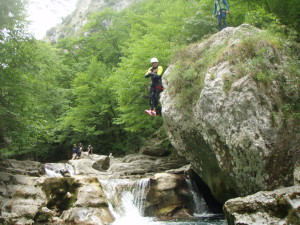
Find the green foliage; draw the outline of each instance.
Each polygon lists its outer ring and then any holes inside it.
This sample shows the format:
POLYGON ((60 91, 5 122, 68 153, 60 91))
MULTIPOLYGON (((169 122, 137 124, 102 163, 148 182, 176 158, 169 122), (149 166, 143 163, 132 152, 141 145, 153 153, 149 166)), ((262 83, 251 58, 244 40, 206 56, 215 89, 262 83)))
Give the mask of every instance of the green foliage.
MULTIPOLYGON (((38 159, 44 161, 55 161, 69 157, 72 143, 84 142, 84 145, 91 144, 95 147, 95 152, 106 154, 110 152, 117 154, 136 152, 145 139, 161 126, 163 122, 161 117, 149 117, 144 114, 144 110, 149 107, 149 79, 145 79, 144 75, 150 66, 149 60, 153 57, 158 57, 161 66, 166 70, 171 60, 177 62, 167 82, 170 93, 176 96, 179 108, 196 100, 204 84, 204 72, 220 60, 227 60, 234 65, 238 73, 238 77, 224 76, 224 91, 230 91, 232 83, 241 76, 250 75, 258 84, 267 86, 276 80, 286 95, 287 103, 282 109, 287 117, 299 118, 299 95, 295 89, 299 88, 299 65, 292 60, 285 65, 281 65, 281 58, 277 49, 282 50, 284 35, 299 36, 299 4, 294 0, 276 0, 254 1, 230 0, 230 14, 227 19, 230 26, 236 26, 246 22, 261 28, 272 29, 272 34, 266 33, 264 37, 249 37, 231 49, 204 46, 195 50, 195 43, 186 49, 187 44, 199 41, 217 31, 217 20, 210 18, 213 7, 213 0, 190 0, 186 1, 176 0, 155 0, 139 1, 124 10, 116 11, 111 8, 92 14, 84 28, 77 35, 61 38, 54 47, 35 40, 25 32, 24 0, 0 1, 0 147, 5 149, 0 151, 11 157, 38 159), (279 32, 283 36, 275 37, 274 32, 279 32), (282 70, 277 70, 278 64, 282 70)), ((66 33, 72 33, 71 15, 63 21, 66 33)), ((105 4, 114 7, 116 0, 106 0, 105 4)), ((211 73, 210 80, 215 79, 215 74, 211 73)), ((288 49, 297 49, 296 45, 288 49)), ((54 32, 53 28, 48 33, 54 32)))
POLYGON ((140 40, 134 43, 129 50, 128 58, 123 58, 119 68, 115 72, 111 79, 114 84, 113 88, 117 94, 119 105, 119 110, 123 113, 116 120, 117 124, 126 124, 126 129, 132 132, 144 130, 153 131, 154 127, 153 126, 155 122, 162 122, 159 118, 154 119, 144 114, 144 110, 150 106, 148 106, 149 98, 149 80, 144 78, 144 76, 148 68, 145 66, 151 67, 150 63, 148 64, 150 58, 154 56, 158 57, 164 68, 164 62, 167 62, 170 54, 170 50, 168 50, 168 44, 155 36, 151 35, 146 35, 140 40), (164 52, 160 50, 164 48, 164 52))
POLYGON ((25 23, 25 15, 24 11, 25 5, 24 1, 20 0, 9 0, 11 1, 4 0, 0 0, 0 40, 4 40, 10 36, 20 36, 23 32, 24 34, 23 30, 25 23))
POLYGON ((245 38, 235 46, 232 48, 227 50, 227 58, 222 60, 229 60, 230 64, 235 65, 237 76, 224 76, 224 91, 229 91, 231 88, 231 84, 236 80, 246 75, 252 76, 257 82, 261 82, 265 84, 271 84, 273 80, 277 79, 278 73, 277 68, 281 63, 281 55, 279 54, 279 50, 282 46, 281 39, 275 36, 271 36, 269 32, 260 32, 253 36, 245 38))
POLYGON ((259 8, 257 9, 252 11, 248 11, 245 16, 245 20, 244 22, 259 28, 262 29, 271 29, 275 31, 282 31, 281 25, 278 18, 274 15, 265 11, 264 8, 259 8))
POLYGON ((43 148, 44 144, 51 142, 52 138, 51 132, 55 125, 57 118, 62 111, 66 102, 63 98, 64 91, 58 86, 60 76, 65 68, 61 63, 55 51, 47 44, 35 41, 24 30, 26 23, 24 19, 24 1, 6 1, 0 1, 1 20, 0 35, 0 84, 0 148, 7 147, 0 152, 6 156, 23 157, 35 159, 47 154, 49 147, 43 148))
POLYGON ((227 20, 228 20, 229 26, 238 26, 243 23, 248 23, 255 26, 259 28, 266 28, 271 29, 277 32, 281 32, 299 40, 300 26, 300 18, 299 14, 300 10, 300 6, 297 0, 266 0, 262 1, 256 0, 230 0, 228 2, 230 6, 230 13, 227 20))
POLYGON ((120 58, 122 55, 122 48, 124 45, 124 43, 129 37, 130 24, 129 24, 127 19, 123 12, 117 12, 109 8, 101 12, 93 14, 90 18, 90 22, 84 27, 84 30, 91 32, 88 37, 83 39, 83 43, 85 50, 90 52, 92 55, 96 56, 98 60, 102 61, 110 67, 116 66, 120 62, 120 58))
MULTIPOLYGON (((109 73, 105 64, 97 62, 96 58, 93 58, 86 72, 78 72, 71 84, 72 93, 75 99, 74 100, 71 107, 65 112, 63 117, 60 118, 60 125, 55 132, 58 136, 58 142, 68 141, 69 146, 79 141, 88 144, 92 143, 96 150, 95 152, 106 154, 107 147, 109 150, 117 148, 112 145, 121 141, 119 136, 122 132, 119 127, 113 125, 113 120, 116 116, 116 102, 114 94, 110 89, 109 83, 107 79, 109 75, 109 73)), ((117 150, 122 151, 122 148, 117 150)))
POLYGON ((218 47, 210 47, 207 45, 202 45, 200 48, 197 44, 193 44, 188 47, 186 47, 180 51, 174 56, 173 61, 177 63, 169 75, 167 80, 168 86, 168 90, 170 94, 177 98, 176 102, 179 104, 175 106, 180 108, 189 104, 193 104, 199 99, 201 90, 204 86, 204 82, 205 74, 208 68, 216 63, 220 58, 220 57, 225 50, 224 47, 216 46, 218 47))
POLYGON ((5 67, 1 69, 2 76, 0 77, 2 85, 0 89, 2 94, 1 103, 0 119, 1 125, 1 135, 12 142, 7 150, 7 155, 14 154, 21 155, 28 154, 34 156, 41 154, 45 154, 45 151, 36 151, 39 147, 39 145, 50 140, 53 127, 58 115, 63 111, 62 107, 65 103, 62 95, 62 91, 59 87, 56 79, 61 73, 59 69, 63 67, 59 62, 57 56, 50 49, 50 47, 45 44, 33 41, 24 41, 19 43, 6 42, 6 46, 12 44, 17 44, 19 54, 11 58, 5 58, 13 61, 7 62, 5 67))

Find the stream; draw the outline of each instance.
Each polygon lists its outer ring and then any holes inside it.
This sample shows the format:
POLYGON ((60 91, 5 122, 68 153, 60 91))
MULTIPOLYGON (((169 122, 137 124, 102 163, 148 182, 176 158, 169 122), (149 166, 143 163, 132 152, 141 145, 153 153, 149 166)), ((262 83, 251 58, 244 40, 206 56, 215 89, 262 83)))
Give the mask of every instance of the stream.
MULTIPOLYGON (((108 200, 109 209, 115 219, 115 221, 110 225, 221 225, 226 224, 226 222, 223 214, 215 214, 211 212, 204 199, 201 193, 199 193, 195 184, 188 176, 186 179, 187 186, 191 196, 190 201, 194 212, 193 217, 186 219, 177 219, 164 221, 160 221, 154 217, 148 217, 144 216, 146 205, 146 197, 150 187, 150 178, 145 178, 137 180, 125 179, 105 179, 98 177, 99 182, 100 182, 107 200, 108 200)), ((59 173, 49 170, 46 164, 46 174, 50 177, 63 177, 59 173)), ((75 172, 72 168, 62 164, 57 164, 56 168, 68 170, 72 176, 75 172)))
POLYGON ((145 198, 149 182, 149 179, 143 179, 135 182, 133 188, 127 188, 121 185, 129 184, 133 181, 125 180, 120 180, 100 181, 104 188, 106 194, 109 200, 109 206, 115 217, 116 221, 111 225, 220 225, 226 224, 223 215, 210 213, 206 204, 202 196, 194 190, 190 190, 193 194, 193 201, 196 211, 193 218, 181 220, 178 219, 169 221, 159 221, 155 219, 157 218, 145 217, 143 215, 145 198), (121 201, 120 207, 114 208, 114 201, 119 198, 121 201))

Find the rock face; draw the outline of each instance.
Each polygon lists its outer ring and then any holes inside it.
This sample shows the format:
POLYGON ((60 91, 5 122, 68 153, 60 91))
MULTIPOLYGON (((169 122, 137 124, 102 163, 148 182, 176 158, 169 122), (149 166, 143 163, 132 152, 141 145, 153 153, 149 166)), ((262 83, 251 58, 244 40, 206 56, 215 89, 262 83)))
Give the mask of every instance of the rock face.
POLYGON ((46 195, 42 190, 40 186, 37 186, 38 181, 38 177, 30 177, 23 175, 15 175, 8 173, 4 172, 0 172, 0 222, 10 221, 14 224, 31 224, 34 222, 33 220, 39 209, 42 205, 46 203, 46 195))
POLYGON ((102 188, 97 178, 93 177, 86 177, 81 179, 80 180, 80 187, 78 188, 77 199, 73 207, 68 210, 64 211, 62 215, 61 214, 61 219, 66 222, 77 224, 109 224, 113 222, 114 218, 108 208, 108 203, 106 198, 102 190, 102 188))
MULTIPOLYGON (((41 163, 29 161, 6 160, 0 162, 0 223, 25 224, 31 224, 35 223, 44 224, 110 224, 115 220, 109 208, 109 203, 118 209, 120 206, 123 192, 132 192, 133 188, 139 190, 139 178, 147 176, 149 177, 154 175, 156 171, 163 171, 169 169, 175 169, 187 163, 185 159, 173 157, 155 157, 138 154, 133 155, 129 155, 123 158, 117 158, 94 154, 92 155, 83 152, 80 159, 71 160, 67 163, 47 163, 45 166, 41 163), (114 182, 112 186, 107 186, 110 181, 114 182), (126 178, 121 183, 119 178, 126 178), (116 199, 114 204, 111 199, 116 199)), ((189 195, 185 181, 186 177, 183 174, 186 169, 174 170, 177 175, 169 174, 158 175, 154 176, 151 182, 151 187, 149 205, 148 212, 163 218, 173 218, 190 216, 190 210, 186 203, 189 195)), ((141 199, 146 198, 146 192, 141 192, 141 199)))
POLYGON ((300 163, 299 160, 295 167, 294 172, 294 185, 300 185, 300 163))
POLYGON ((178 60, 164 73, 163 80, 165 91, 161 94, 162 112, 166 131, 174 147, 190 162, 197 173, 210 188, 214 196, 222 203, 232 197, 248 195, 263 190, 273 190, 281 186, 289 186, 293 184, 293 171, 296 161, 300 155, 300 141, 299 122, 292 116, 285 116, 285 106, 299 103, 299 77, 290 77, 286 67, 291 59, 285 55, 279 41, 275 44, 264 37, 264 32, 248 25, 243 25, 236 28, 227 28, 200 44, 195 44, 185 49, 178 60), (182 67, 181 73, 176 72, 182 67))
POLYGON ((39 209, 46 201, 46 196, 41 187, 37 185, 39 178, 32 176, 37 176, 41 175, 45 173, 44 165, 38 162, 27 161, 7 160, 0 160, 0 223, 6 221, 10 221, 17 224, 32 224, 35 216, 39 209))
POLYGON ((25 175, 32 176, 40 176, 44 174, 45 174, 45 166, 41 163, 33 161, 21 161, 10 159, 10 160, 0 161, 0 171, 5 172, 7 172, 13 174, 25 175))
POLYGON ((146 142, 147 144, 141 147, 140 151, 139 152, 140 154, 152 156, 167 156, 171 154, 172 152, 176 152, 176 151, 172 146, 167 136, 163 127, 161 127, 152 135, 148 138, 146 142))
POLYGON ((64 18, 62 23, 59 25, 50 29, 47 33, 47 39, 54 43, 59 39, 68 36, 72 36, 78 33, 83 26, 87 23, 88 16, 92 13, 99 12, 107 8, 111 7, 117 11, 121 10, 127 7, 138 0, 118 0, 114 1, 100 0, 78 0, 75 11, 65 18, 64 18))
POLYGON ((224 209, 227 219, 229 225, 240 224, 247 225, 254 224, 293 224, 295 225, 300 224, 300 186, 294 186, 292 187, 284 188, 269 192, 259 192, 255 194, 246 197, 233 199, 226 202, 224 206, 224 209))
MULTIPOLYGON (((58 164, 48 164, 46 167, 41 163, 30 161, 4 160, 0 162, 1 173, 0 171, 0 223, 25 224, 32 224, 35 222, 42 223, 56 223, 61 224, 65 222, 76 224, 90 224, 100 224, 111 223, 114 219, 108 209, 108 204, 103 192, 100 184, 97 178, 81 176, 75 178, 51 177, 44 177, 45 169, 49 170, 60 175, 59 170, 75 170, 69 165, 60 163, 58 164)), ((90 164, 86 166, 91 169, 94 163, 101 167, 107 168, 107 156, 94 156, 94 160, 88 159, 81 160, 89 160, 90 164)), ((74 172, 68 175, 74 175, 74 172)))
POLYGON ((0 223, 25 224, 32 224, 36 222, 43 224, 47 223, 51 224, 56 222, 59 224, 69 223, 76 224, 109 224, 113 222, 114 218, 108 208, 108 203, 101 186, 97 178, 93 177, 80 176, 75 178, 50 177, 32 177, 21 175, 13 175, 8 173, 0 172, 0 223))
POLYGON ((106 171, 110 166, 110 158, 107 156, 102 156, 94 154, 93 155, 89 155, 85 152, 83 152, 81 156, 80 160, 69 160, 69 162, 74 168, 75 174, 77 175, 88 174, 92 175, 96 175, 100 174, 101 171, 106 171))
POLYGON ((184 157, 158 157, 150 156, 139 154, 131 154, 133 155, 128 155, 121 159, 114 161, 111 166, 107 172, 111 174, 111 177, 116 178, 123 178, 135 176, 139 176, 144 177, 146 173, 148 175, 153 175, 159 172, 177 168, 189 164, 184 157))
POLYGON ((155 216, 162 219, 186 217, 192 216, 191 205, 187 203, 191 200, 190 193, 188 189, 185 177, 186 176, 173 174, 163 173, 158 173, 151 178, 151 182, 150 189, 147 194, 146 202, 145 215, 148 216, 155 216))

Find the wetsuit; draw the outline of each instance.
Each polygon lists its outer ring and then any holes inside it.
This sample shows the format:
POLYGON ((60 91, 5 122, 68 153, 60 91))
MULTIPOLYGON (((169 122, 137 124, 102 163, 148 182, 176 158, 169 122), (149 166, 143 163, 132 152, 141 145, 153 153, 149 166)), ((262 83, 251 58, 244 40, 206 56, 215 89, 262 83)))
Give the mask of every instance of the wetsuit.
POLYGON ((154 68, 152 67, 150 68, 145 76, 145 78, 147 78, 151 77, 150 96, 150 109, 152 110, 156 110, 158 106, 159 95, 162 90, 163 90, 161 78, 161 75, 163 71, 163 68, 160 66, 156 67, 158 68, 154 68), (157 73, 152 72, 156 69, 158 69, 157 73))

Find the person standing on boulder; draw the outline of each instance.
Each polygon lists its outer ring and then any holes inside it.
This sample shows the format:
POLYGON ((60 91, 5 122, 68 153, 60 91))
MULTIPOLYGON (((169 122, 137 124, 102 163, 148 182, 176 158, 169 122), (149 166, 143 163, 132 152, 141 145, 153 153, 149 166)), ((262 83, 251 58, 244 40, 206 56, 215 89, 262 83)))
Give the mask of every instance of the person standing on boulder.
POLYGON ((79 147, 77 152, 77 156, 79 159, 83 150, 83 146, 81 142, 79 145, 79 147))
POLYGON ((157 58, 153 58, 149 61, 152 65, 152 67, 150 67, 145 75, 145 78, 147 78, 151 77, 150 96, 150 110, 145 110, 145 113, 151 116, 156 116, 156 112, 158 105, 160 91, 161 93, 163 89, 162 85, 161 76, 163 72, 163 67, 158 65, 158 60, 157 58))
POLYGON ((72 160, 76 159, 78 150, 76 144, 73 144, 72 153, 72 160))
POLYGON ((229 15, 229 6, 226 0, 215 0, 214 5, 214 9, 212 14, 212 18, 214 18, 217 13, 217 16, 219 28, 220 31, 225 28, 227 27, 226 16, 228 13, 229 15))
POLYGON ((90 144, 87 149, 88 149, 88 153, 89 155, 93 154, 93 148, 90 144))

